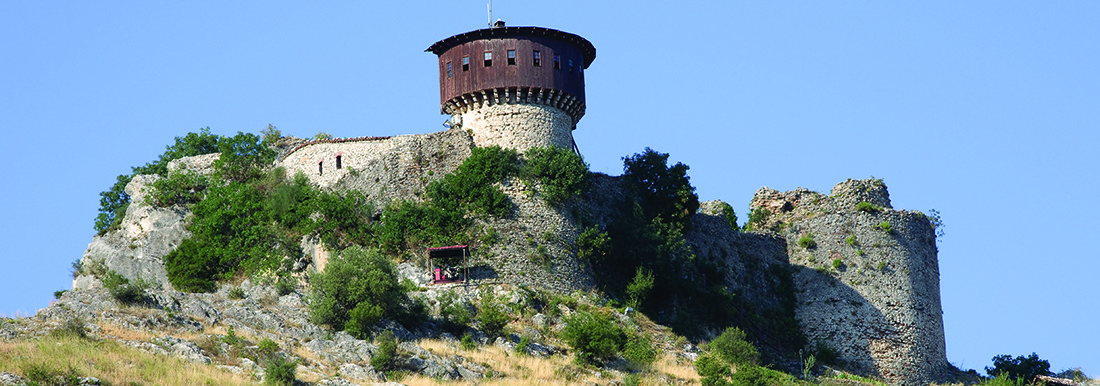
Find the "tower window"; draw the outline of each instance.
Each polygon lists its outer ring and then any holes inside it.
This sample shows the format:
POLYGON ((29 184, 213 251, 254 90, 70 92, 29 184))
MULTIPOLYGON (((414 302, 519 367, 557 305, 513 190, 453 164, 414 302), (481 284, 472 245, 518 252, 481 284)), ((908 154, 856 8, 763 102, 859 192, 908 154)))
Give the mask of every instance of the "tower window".
POLYGON ((492 66, 492 52, 485 52, 484 55, 484 67, 488 67, 492 66))
POLYGON ((572 59, 568 59, 568 69, 571 74, 573 71, 573 61, 572 59))
POLYGON ((540 51, 536 50, 534 51, 533 52, 533 65, 537 67, 541 66, 541 58, 540 51))
POLYGON ((318 175, 323 175, 323 161, 319 161, 318 164, 318 175))
POLYGON ((462 59, 462 71, 464 71, 464 72, 469 70, 469 65, 470 61, 469 56, 463 56, 462 59))
POLYGON ((553 53, 553 63, 554 69, 560 69, 561 67, 560 58, 559 54, 555 53, 554 55, 553 53))
POLYGON ((447 62, 446 65, 446 73, 448 78, 452 77, 452 66, 451 62, 447 62))
POLYGON ((516 54, 515 50, 507 50, 507 64, 510 65, 515 65, 516 63, 516 54))
POLYGON ((336 169, 338 170, 342 168, 342 155, 336 155, 335 159, 336 163, 336 169))

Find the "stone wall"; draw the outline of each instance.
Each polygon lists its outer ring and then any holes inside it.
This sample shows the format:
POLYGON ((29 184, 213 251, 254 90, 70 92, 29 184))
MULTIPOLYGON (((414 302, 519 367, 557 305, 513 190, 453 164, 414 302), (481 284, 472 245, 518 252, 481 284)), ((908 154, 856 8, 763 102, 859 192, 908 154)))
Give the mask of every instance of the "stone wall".
POLYGON ((497 145, 522 151, 528 148, 539 146, 555 146, 571 150, 573 141, 571 132, 574 126, 572 118, 564 111, 554 107, 538 104, 495 104, 473 109, 456 116, 456 123, 460 123, 462 130, 472 130, 475 144, 482 147, 497 145))
POLYGON ((753 209, 768 208, 771 214, 762 225, 764 233, 776 233, 786 239, 788 258, 795 269, 795 285, 799 288, 797 316, 810 343, 821 342, 837 350, 848 369, 866 375, 880 377, 894 384, 913 385, 942 380, 948 375, 939 287, 938 263, 934 232, 927 218, 919 212, 899 211, 891 208, 887 191, 881 180, 849 180, 835 186, 830 197, 803 189, 782 193, 764 187, 757 192, 750 205, 753 209), (880 207, 878 211, 858 211, 855 204, 866 201, 880 207))

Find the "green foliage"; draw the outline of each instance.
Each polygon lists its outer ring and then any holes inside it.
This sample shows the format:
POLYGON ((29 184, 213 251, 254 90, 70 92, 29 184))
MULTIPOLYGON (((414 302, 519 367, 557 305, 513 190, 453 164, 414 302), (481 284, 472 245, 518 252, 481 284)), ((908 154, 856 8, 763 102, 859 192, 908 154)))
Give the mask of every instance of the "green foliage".
POLYGON ((760 355, 756 348, 750 343, 745 341, 746 335, 741 329, 734 327, 729 327, 722 334, 708 343, 708 347, 723 360, 728 363, 736 365, 755 365, 759 360, 760 355))
POLYGON ((734 210, 731 205, 722 201, 720 204, 722 211, 723 216, 725 217, 732 230, 736 232, 740 230, 737 224, 738 219, 734 210))
POLYGON ((83 321, 77 318, 66 319, 60 326, 50 331, 50 337, 65 338, 86 339, 88 338, 83 321))
POLYGON ((884 261, 880 261, 877 266, 877 270, 882 271, 885 269, 886 265, 886 264, 884 261))
POLYGON ((976 385, 983 386, 1023 386, 1031 384, 1030 382, 1022 378, 1015 379, 1011 379, 1007 374, 1001 373, 992 378, 982 381, 976 385))
POLYGON ((731 373, 731 369, 729 364, 723 362, 711 353, 698 357, 694 364, 697 373, 701 378, 701 384, 704 386, 722 386, 730 384, 728 380, 731 373))
POLYGON ((279 140, 282 136, 281 131, 271 124, 268 124, 268 126, 260 131, 263 143, 269 145, 273 144, 279 140))
POLYGON ((657 360, 658 352, 653 343, 648 336, 641 334, 635 334, 628 339, 622 351, 623 357, 627 359, 634 367, 643 369, 648 367, 657 360))
POLYGON ((641 267, 637 267, 635 277, 626 288, 626 294, 630 297, 629 306, 637 308, 644 301, 654 286, 654 275, 652 271, 641 267))
POLYGON ((101 281, 103 285, 115 299, 124 304, 135 304, 144 300, 145 296, 145 291, 151 286, 145 280, 138 280, 133 283, 123 276, 112 270, 108 270, 101 281))
POLYGON ((284 277, 280 277, 275 284, 276 290, 279 296, 284 296, 289 294, 295 291, 296 287, 292 281, 293 279, 288 278, 284 277))
POLYGON ((562 339, 575 350, 576 360, 581 363, 595 364, 610 359, 621 350, 626 342, 626 334, 607 315, 578 311, 565 320, 566 326, 561 333, 562 339))
POLYGON ((855 235, 849 235, 846 239, 846 241, 847 245, 851 246, 855 246, 856 244, 856 239, 855 235))
POLYGON ((481 330, 491 337, 494 337, 503 335, 504 328, 511 319, 510 315, 502 309, 496 298, 491 293, 487 292, 482 294, 478 314, 481 330))
POLYGON ((542 195, 547 202, 553 205, 557 205, 571 197, 581 194, 590 184, 588 165, 584 162, 581 156, 571 151, 554 146, 547 147, 537 147, 529 149, 525 152, 526 166, 524 172, 524 178, 528 181, 536 180, 541 184, 542 195))
POLYGON ((237 300, 244 299, 245 297, 245 292, 243 288, 239 287, 234 287, 228 292, 228 296, 230 299, 237 300))
POLYGON ((748 221, 745 224, 743 230, 747 232, 757 229, 762 229, 765 222, 771 215, 771 211, 766 208, 753 208, 750 212, 748 221))
POLYGON ((816 248, 817 245, 813 237, 812 233, 808 233, 802 236, 798 241, 798 245, 806 249, 811 249, 816 248))
POLYGON ((291 386, 295 384, 298 361, 290 361, 278 355, 274 355, 267 361, 264 376, 264 385, 291 386))
POLYGON ((530 345, 531 341, 530 337, 526 335, 521 337, 520 341, 514 349, 515 352, 521 354, 526 354, 526 348, 530 345))
POLYGON ((839 352, 834 348, 822 341, 817 341, 812 350, 815 357, 818 362, 828 365, 838 366, 842 364, 839 352))
POLYGON ((226 336, 221 338, 222 342, 228 345, 233 346, 239 346, 243 344, 243 340, 236 334, 234 329, 232 325, 230 325, 227 331, 226 336))
POLYGON ((159 207, 167 207, 178 204, 187 204, 197 202, 203 198, 204 191, 211 184, 206 177, 194 171, 181 171, 173 173, 169 173, 167 177, 159 179, 153 182, 152 187, 147 193, 146 202, 151 205, 159 207))
POLYGON ((323 132, 324 131, 320 131, 314 136, 314 140, 330 140, 334 138, 333 135, 323 132))
POLYGON ((100 208, 94 226, 97 234, 101 235, 112 229, 116 229, 123 217, 130 203, 130 197, 125 191, 125 186, 130 182, 134 175, 145 174, 157 174, 163 176, 167 175, 167 162, 183 157, 214 153, 219 152, 218 143, 222 137, 210 133, 209 127, 202 129, 197 133, 192 132, 183 137, 175 137, 175 143, 166 147, 166 151, 159 156, 157 160, 138 167, 132 167, 132 174, 117 176, 115 184, 108 190, 100 193, 100 208))
POLYGON ((69 291, 67 290, 57 290, 59 291, 55 291, 54 294, 55 299, 60 300, 60 299, 64 294, 65 293, 69 291))
POLYGON ((263 338, 265 339, 261 340, 257 347, 257 349, 262 356, 267 357, 271 356, 279 349, 279 345, 275 342, 268 338, 263 338))
POLYGON ((872 204, 868 202, 863 201, 856 204, 856 210, 869 213, 876 213, 880 212, 883 208, 872 204))
POLYGON ((219 158, 215 163, 216 176, 227 181, 245 182, 262 176, 261 168, 269 164, 274 160, 276 152, 265 144, 261 142, 261 138, 255 134, 239 132, 234 137, 222 137, 218 144, 218 150, 221 154, 219 158))
POLYGON ((885 221, 879 224, 875 225, 874 228, 879 229, 885 232, 886 233, 892 233, 892 227, 890 223, 891 222, 885 221))
POLYGON ((992 358, 994 367, 985 367, 986 372, 991 376, 1005 375, 1012 380, 1023 380, 1028 383, 1038 375, 1051 375, 1049 362, 1045 360, 1041 360, 1034 352, 1029 356, 1018 356, 1014 358, 1009 355, 998 355, 992 358))
POLYGON ((378 349, 370 360, 370 364, 378 371, 388 371, 394 368, 397 357, 397 339, 392 331, 386 330, 377 337, 376 342, 378 349))
POLYGON ((812 376, 812 370, 816 363, 816 357, 813 355, 809 355, 805 360, 802 366, 802 379, 806 380, 810 380, 812 376))
POLYGON ((26 385, 71 386, 76 386, 84 384, 81 380, 81 374, 75 369, 71 365, 64 371, 52 368, 45 364, 40 364, 34 363, 23 369, 24 375, 30 383, 26 385))
POLYGON ((609 237, 607 232, 600 232, 596 226, 591 226, 584 229, 584 231, 577 237, 576 242, 578 250, 577 255, 580 259, 592 262, 598 262, 606 256, 611 246, 609 237))
POLYGON ((836 258, 832 260, 832 264, 833 268, 838 270, 843 266, 843 262, 842 259, 838 258, 836 258))
POLYGON ((401 291, 391 262, 375 250, 365 250, 355 245, 340 251, 326 266, 325 271, 314 275, 311 280, 312 288, 310 307, 312 322, 319 324, 327 324, 337 330, 345 330, 351 335, 361 338, 367 337, 370 328, 383 317, 401 317, 409 300, 406 293, 401 291))
POLYGON ((469 333, 465 333, 462 337, 460 341, 460 347, 464 350, 468 350, 466 351, 472 350, 476 348, 476 344, 469 333))
POLYGON ((460 331, 473 321, 473 316, 467 303, 463 300, 458 298, 453 292, 447 291, 442 294, 439 298, 440 306, 440 313, 446 328, 452 331, 460 331))
POLYGON ((939 240, 944 236, 944 224, 941 215, 939 211, 935 209, 930 209, 926 217, 927 217, 935 233, 935 237, 939 240))
POLYGON ((646 204, 645 208, 647 217, 652 218, 660 217, 671 223, 677 224, 682 228, 689 226, 689 220, 699 208, 698 197, 695 193, 695 188, 691 186, 687 174, 688 166, 682 163, 677 163, 671 167, 667 166, 668 154, 657 152, 647 147, 644 152, 623 158, 624 162, 624 171, 623 178, 635 186, 637 192, 646 204))

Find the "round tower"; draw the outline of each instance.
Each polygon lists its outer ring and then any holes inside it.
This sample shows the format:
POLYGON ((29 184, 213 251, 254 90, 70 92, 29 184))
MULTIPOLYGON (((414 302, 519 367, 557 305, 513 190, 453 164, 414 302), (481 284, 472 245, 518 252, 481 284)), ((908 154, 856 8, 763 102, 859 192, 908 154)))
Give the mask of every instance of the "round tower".
POLYGON ((481 29, 452 36, 435 43, 426 50, 438 54, 441 113, 452 115, 452 124, 471 131, 477 146, 497 145, 522 151, 530 147, 552 145, 568 149, 576 149, 571 132, 585 112, 584 72, 595 58, 596 51, 591 43, 578 35, 543 27, 508 27, 499 20, 493 28, 481 29))

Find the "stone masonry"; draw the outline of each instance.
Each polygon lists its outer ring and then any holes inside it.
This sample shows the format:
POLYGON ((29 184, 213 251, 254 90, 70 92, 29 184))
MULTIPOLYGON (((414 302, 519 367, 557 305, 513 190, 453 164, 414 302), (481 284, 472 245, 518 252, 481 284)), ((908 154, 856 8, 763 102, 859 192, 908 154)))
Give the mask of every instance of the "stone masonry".
POLYGON ((950 368, 946 359, 944 333, 940 300, 938 263, 934 232, 927 217, 919 212, 894 210, 890 205, 888 193, 881 180, 848 180, 837 185, 829 196, 803 189, 782 193, 766 188, 758 189, 751 203, 753 210, 767 209, 770 214, 762 224, 763 232, 776 232, 787 240, 787 252, 792 266, 796 267, 794 279, 799 292, 796 314, 811 345, 819 342, 837 350, 848 369, 866 375, 880 377, 893 384, 914 385, 943 380, 950 368), (869 202, 877 208, 862 211, 855 209, 858 202, 869 202))
POLYGON ((564 111, 555 107, 538 104, 495 104, 470 110, 455 116, 462 129, 473 131, 474 142, 477 146, 486 147, 496 145, 521 151, 533 147, 555 146, 568 149, 572 148, 573 141, 571 132, 574 125, 573 119, 564 111))

